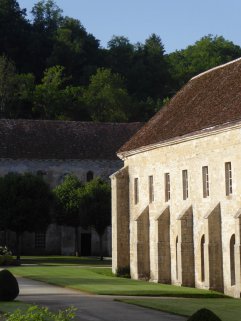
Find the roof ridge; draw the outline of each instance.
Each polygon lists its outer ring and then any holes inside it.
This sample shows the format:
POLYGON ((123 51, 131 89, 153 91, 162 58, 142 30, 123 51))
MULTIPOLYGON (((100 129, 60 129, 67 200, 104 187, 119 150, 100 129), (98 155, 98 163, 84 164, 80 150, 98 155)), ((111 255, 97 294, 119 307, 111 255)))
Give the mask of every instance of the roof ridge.
POLYGON ((197 79, 198 78, 215 70, 220 69, 226 67, 226 66, 234 63, 240 60, 241 60, 241 57, 240 57, 236 59, 228 62, 224 64, 217 66, 207 70, 208 71, 205 71, 191 78, 191 80, 197 79))

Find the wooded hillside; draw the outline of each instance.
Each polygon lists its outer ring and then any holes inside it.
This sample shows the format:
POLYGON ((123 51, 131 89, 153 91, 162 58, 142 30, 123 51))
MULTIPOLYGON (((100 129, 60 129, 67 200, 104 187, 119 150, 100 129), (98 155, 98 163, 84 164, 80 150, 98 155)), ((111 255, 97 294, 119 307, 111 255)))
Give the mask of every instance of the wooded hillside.
POLYGON ((0 0, 0 118, 11 118, 57 119, 68 120, 93 121, 115 121, 119 122, 132 121, 146 121, 159 109, 193 76, 201 72, 241 56, 241 48, 220 36, 207 35, 185 49, 166 54, 165 49, 160 36, 153 34, 143 43, 132 44, 125 36, 113 36, 108 43, 107 48, 102 48, 98 39, 87 31, 80 21, 66 16, 53 0, 40 1, 33 6, 31 20, 27 17, 25 9, 20 7, 16 0, 0 0))

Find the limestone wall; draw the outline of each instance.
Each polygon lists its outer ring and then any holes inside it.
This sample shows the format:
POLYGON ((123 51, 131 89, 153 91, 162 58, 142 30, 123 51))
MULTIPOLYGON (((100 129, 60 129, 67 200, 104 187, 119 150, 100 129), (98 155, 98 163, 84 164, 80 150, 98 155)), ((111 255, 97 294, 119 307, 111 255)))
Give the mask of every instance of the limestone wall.
POLYGON ((168 233, 166 230, 166 245, 170 236, 170 253, 169 272, 165 266, 166 279, 170 273, 171 284, 187 284, 202 288, 215 288, 219 290, 223 289, 226 294, 238 296, 240 291, 240 218, 235 216, 241 207, 241 143, 241 129, 237 127, 206 135, 193 136, 192 138, 164 145, 149 151, 142 151, 126 158, 125 165, 129 167, 130 231, 130 261, 132 278, 138 278, 138 252, 135 244, 138 239, 138 232, 137 219, 149 205, 149 231, 150 275, 152 280, 159 282, 162 278, 158 271, 162 270, 160 266, 163 260, 161 252, 161 231, 164 225, 168 228, 167 222, 159 224, 157 219, 166 207, 169 206, 170 216, 170 228, 168 233), (225 171, 225 162, 231 162, 232 170, 232 194, 226 196, 225 171), (202 166, 208 166, 209 182, 209 197, 203 198, 203 175, 202 166), (170 200, 166 202, 165 197, 164 173, 170 173, 170 200), (183 200, 183 170, 188 170, 188 198, 183 200), (149 192, 149 176, 153 176, 154 186, 154 200, 150 205, 149 192), (182 263, 186 254, 194 260, 189 263, 195 267, 187 272, 182 263), (179 220, 181 214, 190 208, 192 209, 192 219, 185 222, 179 220), (135 205, 134 188, 134 178, 138 178, 139 188, 139 202, 135 205), (235 234, 235 262, 231 262, 232 250, 230 250, 230 241, 233 234, 235 234), (235 267, 235 284, 231 284, 231 273, 232 263, 235 267), (190 249, 187 244, 183 245, 183 240, 185 236, 189 243, 190 249), (218 204, 219 208, 218 214, 212 213, 218 204), (201 239, 205 235, 205 244, 201 245, 201 239), (183 224, 188 224, 188 230, 185 229, 183 224), (185 283, 181 280, 186 275, 185 283), (205 280, 201 275, 205 275, 205 280))
POLYGON ((100 177, 106 180, 109 180, 109 176, 116 171, 122 166, 123 162, 119 160, 23 160, 1 159, 0 157, 0 176, 3 176, 10 172, 16 172, 21 173, 30 172, 34 174, 42 175, 45 180, 49 183, 52 188, 59 184, 63 182, 64 177, 69 174, 73 174, 77 176, 81 181, 86 182, 86 176, 88 171, 92 171, 95 177, 100 177))

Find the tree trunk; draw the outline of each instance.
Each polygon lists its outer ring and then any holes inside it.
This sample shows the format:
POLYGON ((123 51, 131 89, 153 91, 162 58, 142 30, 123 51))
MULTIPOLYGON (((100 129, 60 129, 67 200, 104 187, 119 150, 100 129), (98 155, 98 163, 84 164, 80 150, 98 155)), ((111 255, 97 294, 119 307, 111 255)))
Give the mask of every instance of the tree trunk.
POLYGON ((20 260, 21 249, 20 238, 21 234, 18 232, 16 234, 16 252, 17 260, 21 261, 20 260))
POLYGON ((75 256, 79 256, 79 238, 78 227, 75 227, 75 256))
POLYGON ((3 245, 7 246, 7 229, 4 229, 3 234, 3 245))
POLYGON ((102 262, 103 258, 103 235, 101 234, 99 234, 99 249, 100 259, 102 262))

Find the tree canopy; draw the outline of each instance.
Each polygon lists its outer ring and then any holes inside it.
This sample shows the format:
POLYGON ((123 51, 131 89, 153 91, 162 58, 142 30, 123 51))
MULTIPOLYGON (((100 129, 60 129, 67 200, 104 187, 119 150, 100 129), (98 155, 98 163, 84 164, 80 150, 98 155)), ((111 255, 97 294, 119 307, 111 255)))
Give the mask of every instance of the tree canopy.
POLYGON ((56 222, 61 225, 65 225, 69 226, 74 227, 75 231, 75 252, 76 256, 79 256, 79 249, 78 228, 80 227, 81 221, 80 217, 81 215, 81 192, 83 188, 82 184, 77 177, 72 175, 68 175, 61 184, 56 187, 53 191, 56 201, 55 214, 56 222))
POLYGON ((0 178, 0 225, 2 229, 8 229, 16 233, 17 237, 17 256, 20 256, 20 247, 19 238, 22 233, 26 231, 33 232, 44 231, 51 222, 50 207, 51 209, 52 196, 50 189, 47 183, 45 183, 41 177, 28 173, 24 174, 10 173, 0 178))
POLYGON ((8 100, 4 101, 5 109, 3 113, 3 95, 1 99, 1 117, 22 118, 35 118, 91 121, 146 121, 193 76, 213 67, 230 61, 241 56, 241 48, 230 41, 220 36, 207 35, 186 48, 167 54, 160 36, 153 33, 142 43, 132 43, 124 35, 114 35, 108 43, 107 48, 102 48, 95 36, 88 32, 79 20, 64 15, 62 9, 58 7, 54 0, 41 0, 35 3, 32 9, 32 20, 27 18, 25 9, 21 9, 17 0, 0 0, 0 56, 7 58, 8 66, 0 77, 7 79, 4 99, 7 98, 7 92, 12 92, 12 97, 8 96, 8 100), (47 77, 52 75, 53 79, 47 89, 47 77))
POLYGON ((107 227, 111 225, 111 188, 109 184, 99 178, 95 178, 85 184, 84 188, 82 191, 81 200, 84 211, 81 216, 81 222, 82 226, 85 226, 93 228, 99 236, 100 244, 100 256, 101 260, 103 259, 102 246, 102 239, 107 227))

